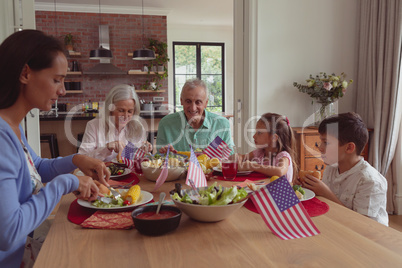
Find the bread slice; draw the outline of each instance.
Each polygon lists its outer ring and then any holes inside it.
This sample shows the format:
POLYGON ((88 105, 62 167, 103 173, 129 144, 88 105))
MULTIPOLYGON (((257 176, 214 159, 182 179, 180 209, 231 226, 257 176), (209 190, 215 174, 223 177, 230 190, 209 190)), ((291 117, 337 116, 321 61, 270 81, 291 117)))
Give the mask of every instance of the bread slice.
POLYGON ((302 182, 304 182, 304 177, 305 179, 306 174, 312 175, 312 176, 317 178, 321 180, 321 172, 316 170, 314 171, 310 171, 300 170, 299 173, 299 180, 302 182))

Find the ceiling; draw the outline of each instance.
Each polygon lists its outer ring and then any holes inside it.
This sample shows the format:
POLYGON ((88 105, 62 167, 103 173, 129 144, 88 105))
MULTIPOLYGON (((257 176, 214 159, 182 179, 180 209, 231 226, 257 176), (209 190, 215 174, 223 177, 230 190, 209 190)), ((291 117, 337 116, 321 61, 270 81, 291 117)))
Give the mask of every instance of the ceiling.
MULTIPOLYGON (((169 25, 185 25, 214 26, 233 26, 233 0, 144 0, 144 14, 167 15, 169 25)), ((141 14, 142 0, 35 0, 36 9, 38 9, 38 4, 42 9, 45 7, 54 10, 54 4, 56 1, 56 10, 61 11, 68 11, 65 9, 73 8, 77 9, 77 5, 82 10, 91 10, 95 12, 99 10, 99 4, 100 2, 102 12, 108 10, 116 10, 116 13, 125 12, 136 14, 141 14)))

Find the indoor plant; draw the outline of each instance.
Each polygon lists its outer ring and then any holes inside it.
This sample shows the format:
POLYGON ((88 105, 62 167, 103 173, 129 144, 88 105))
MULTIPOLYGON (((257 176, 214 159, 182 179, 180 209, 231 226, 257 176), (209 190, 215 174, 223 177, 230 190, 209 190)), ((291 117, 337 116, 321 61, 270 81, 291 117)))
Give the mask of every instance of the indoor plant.
POLYGON ((70 33, 69 33, 64 36, 64 42, 65 46, 68 51, 74 51, 73 44, 74 46, 74 38, 72 34, 70 33))
POLYGON ((346 92, 347 87, 354 81, 352 80, 346 81, 346 74, 342 72, 339 76, 334 74, 328 75, 324 72, 320 72, 319 74, 314 77, 310 74, 310 78, 306 80, 307 84, 305 85, 294 82, 293 85, 298 88, 300 92, 307 93, 313 100, 314 105, 314 101, 320 105, 320 109, 315 109, 315 124, 319 123, 326 117, 334 113, 333 102, 342 97, 343 97, 346 92))
POLYGON ((151 71, 155 72, 154 79, 151 81, 147 80, 145 85, 142 87, 145 89, 149 89, 150 83, 151 82, 155 82, 156 86, 156 87, 153 88, 155 91, 160 89, 162 86, 161 81, 169 76, 167 71, 166 64, 169 60, 167 53, 167 43, 150 38, 148 39, 149 43, 148 48, 154 51, 155 51, 156 58, 150 62, 148 70, 149 75, 151 71))

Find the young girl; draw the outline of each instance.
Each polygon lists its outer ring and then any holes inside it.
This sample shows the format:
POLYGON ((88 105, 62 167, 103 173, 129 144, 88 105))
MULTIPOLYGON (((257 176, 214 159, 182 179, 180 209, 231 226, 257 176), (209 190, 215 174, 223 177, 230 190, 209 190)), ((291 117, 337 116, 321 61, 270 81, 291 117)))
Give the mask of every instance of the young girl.
POLYGON ((281 176, 286 175, 288 181, 292 182, 297 173, 297 165, 295 161, 296 157, 296 144, 292 129, 287 118, 287 117, 273 113, 266 113, 261 116, 256 125, 256 132, 253 137, 257 149, 245 155, 240 155, 240 163, 239 170, 250 170, 262 173, 269 176, 281 176))

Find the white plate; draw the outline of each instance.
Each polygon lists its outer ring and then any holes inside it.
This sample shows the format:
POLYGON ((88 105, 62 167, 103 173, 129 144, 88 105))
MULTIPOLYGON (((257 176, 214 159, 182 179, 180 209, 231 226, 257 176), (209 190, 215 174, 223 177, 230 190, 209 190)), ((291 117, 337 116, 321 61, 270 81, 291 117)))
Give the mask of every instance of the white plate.
MULTIPOLYGON (((123 177, 131 173, 131 170, 127 168, 126 167, 123 173, 124 174, 118 175, 111 175, 110 178, 114 180, 118 180, 123 179, 123 177)), ((77 171, 75 175, 80 176, 84 176, 84 173, 80 170, 78 171, 77 171)))
POLYGON ((131 173, 131 169, 125 168, 125 169, 123 173, 124 174, 118 175, 111 175, 110 178, 116 180, 120 179, 120 178, 125 176, 130 173, 131 173))
MULTIPOLYGON (((141 191, 141 194, 139 200, 135 203, 128 206, 119 207, 103 208, 94 206, 91 202, 86 201, 79 199, 77 200, 78 204, 84 207, 94 209, 108 211, 112 212, 119 211, 132 210, 136 207, 144 204, 152 200, 154 196, 150 193, 146 191, 141 191)), ((128 191, 128 189, 120 189, 119 192, 124 193, 128 191)))
POLYGON ((315 193, 312 191, 308 189, 304 188, 302 188, 305 192, 305 193, 302 200, 299 201, 306 201, 311 199, 315 197, 315 193))
MULTIPOLYGON (((252 173, 252 171, 238 171, 237 174, 238 176, 247 175, 252 173)), ((222 169, 217 167, 213 167, 213 170, 217 172, 222 173, 222 169)))

